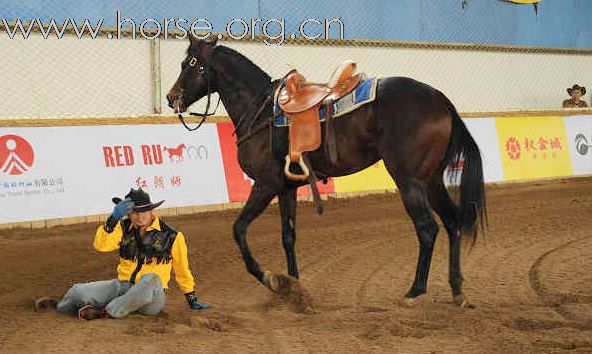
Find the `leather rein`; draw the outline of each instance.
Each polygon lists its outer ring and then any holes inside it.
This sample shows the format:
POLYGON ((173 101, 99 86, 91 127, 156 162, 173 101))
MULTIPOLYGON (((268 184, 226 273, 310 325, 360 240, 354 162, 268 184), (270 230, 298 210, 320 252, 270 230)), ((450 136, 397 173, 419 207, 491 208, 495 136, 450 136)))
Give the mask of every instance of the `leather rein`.
MULTIPOLYGON (((259 117, 269 102, 273 97, 277 82, 281 85, 285 78, 271 83, 270 87, 258 95, 251 103, 248 107, 253 107, 253 105, 260 97, 262 95, 267 92, 264 100, 259 104, 259 108, 254 116, 248 129, 246 135, 237 140, 236 145, 239 146, 246 141, 263 129, 271 125, 274 119, 275 119, 284 113, 280 110, 260 123, 254 128, 253 127, 259 117)), ((242 124, 250 109, 247 109, 241 116, 238 121, 234 130, 233 135, 235 135, 242 124)))

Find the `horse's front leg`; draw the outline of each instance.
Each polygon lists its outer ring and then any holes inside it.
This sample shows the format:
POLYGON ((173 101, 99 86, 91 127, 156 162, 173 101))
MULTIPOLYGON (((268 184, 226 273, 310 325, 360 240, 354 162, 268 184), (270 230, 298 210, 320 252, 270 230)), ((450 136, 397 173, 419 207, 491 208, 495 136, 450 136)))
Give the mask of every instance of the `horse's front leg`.
POLYGON ((249 197, 239 216, 233 226, 233 234, 235 241, 239 247, 245 263, 247 270, 262 283, 267 286, 263 273, 260 269, 259 265, 252 255, 247 242, 247 231, 249 224, 262 213, 276 195, 274 191, 259 182, 255 182, 249 197))
POLYGON ((295 229, 297 200, 296 202, 297 188, 287 188, 278 194, 282 228, 282 239, 287 261, 288 273, 291 276, 298 279, 299 277, 295 250, 296 234, 295 229))

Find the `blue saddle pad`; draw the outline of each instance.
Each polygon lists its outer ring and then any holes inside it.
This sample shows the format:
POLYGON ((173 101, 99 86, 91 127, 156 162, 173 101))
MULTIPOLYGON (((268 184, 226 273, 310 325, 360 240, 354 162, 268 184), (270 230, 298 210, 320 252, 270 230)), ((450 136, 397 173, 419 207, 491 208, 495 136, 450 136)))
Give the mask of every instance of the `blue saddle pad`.
MULTIPOLYGON (((349 113, 365 104, 374 101, 376 96, 377 78, 369 78, 364 80, 351 92, 333 103, 333 117, 338 117, 347 113, 349 113)), ((274 125, 278 127, 283 127, 291 125, 289 120, 283 113, 274 120, 274 125)), ((276 92, 274 96, 274 114, 275 114, 281 111, 278 101, 278 92, 286 85, 284 83, 276 92)), ((325 109, 322 105, 319 112, 321 122, 325 121, 325 109)))

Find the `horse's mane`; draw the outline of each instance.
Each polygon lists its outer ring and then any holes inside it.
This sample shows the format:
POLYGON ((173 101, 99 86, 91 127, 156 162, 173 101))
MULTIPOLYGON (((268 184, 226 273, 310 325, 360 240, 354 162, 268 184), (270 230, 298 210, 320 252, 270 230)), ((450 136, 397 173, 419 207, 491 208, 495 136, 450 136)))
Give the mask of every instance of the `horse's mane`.
POLYGON ((241 75, 246 82, 254 83, 259 86, 262 82, 268 87, 271 83, 271 77, 258 66, 245 56, 234 50, 228 47, 219 45, 221 46, 215 46, 211 56, 217 56, 217 59, 224 61, 228 61, 225 66, 227 67, 229 71, 235 74, 241 75))

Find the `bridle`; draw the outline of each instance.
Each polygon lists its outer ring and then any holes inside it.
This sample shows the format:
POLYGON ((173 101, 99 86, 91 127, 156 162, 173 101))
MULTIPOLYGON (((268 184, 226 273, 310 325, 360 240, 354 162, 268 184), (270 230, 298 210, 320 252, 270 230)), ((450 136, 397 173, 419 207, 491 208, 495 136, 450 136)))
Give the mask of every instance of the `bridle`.
MULTIPOLYGON (((237 140, 236 145, 238 146, 266 127, 276 118, 283 113, 278 111, 254 128, 253 126, 267 105, 273 97, 277 82, 281 86, 287 75, 280 80, 277 80, 271 83, 270 87, 265 89, 256 96, 249 104, 247 109, 242 113, 237 122, 233 135, 235 135, 246 120, 245 119, 251 111, 251 107, 254 107, 257 101, 265 94, 265 97, 261 103, 257 105, 258 109, 251 122, 246 135, 237 140)), ((188 114, 192 116, 198 116, 203 117, 196 127, 190 128, 185 121, 182 113, 177 114, 179 119, 185 128, 189 131, 194 131, 200 128, 205 121, 207 117, 212 116, 216 111, 219 105, 221 98, 219 98, 214 111, 208 113, 211 102, 211 83, 210 60, 208 60, 205 67, 202 75, 206 76, 207 86, 207 103, 204 113, 199 113, 189 112, 188 114)), ((189 64, 190 67, 194 67, 198 62, 197 58, 191 57, 189 64)))
MULTIPOLYGON (((206 78, 207 84, 207 102, 205 112, 201 113, 189 112, 187 113, 191 116, 198 116, 202 118, 196 127, 191 128, 187 125, 185 121, 182 113, 177 114, 179 119, 185 128, 189 131, 194 131, 200 128, 205 121, 207 117, 214 115, 218 108, 221 99, 219 95, 218 101, 214 110, 210 113, 208 112, 210 107, 212 90, 211 89, 211 83, 210 76, 211 78, 210 65, 209 59, 205 67, 201 66, 199 68, 203 70, 203 74, 206 78)), ((189 67, 194 67, 198 63, 198 59, 196 57, 192 57, 189 62, 189 67)))

